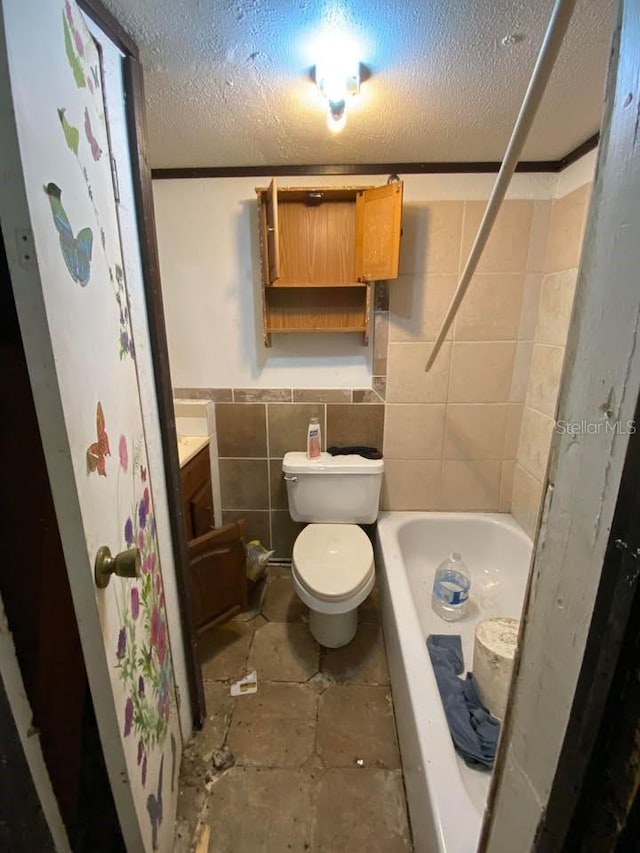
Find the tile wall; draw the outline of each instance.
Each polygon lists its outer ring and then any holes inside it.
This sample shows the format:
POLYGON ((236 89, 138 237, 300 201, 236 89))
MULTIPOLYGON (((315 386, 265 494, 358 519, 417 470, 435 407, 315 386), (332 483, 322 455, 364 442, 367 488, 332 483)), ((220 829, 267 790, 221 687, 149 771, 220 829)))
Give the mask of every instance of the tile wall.
POLYGON ((384 508, 399 510, 508 511, 522 405, 513 377, 519 370, 518 341, 528 321, 533 292, 538 287, 540 233, 546 232, 550 203, 545 201, 506 200, 463 304, 430 373, 423 370, 464 265, 484 209, 484 202, 442 202, 404 205, 401 277, 390 285, 389 338, 384 450, 385 456, 384 508))
MULTIPOLYGON (((339 389, 318 390, 290 389, 200 389, 208 399, 217 398, 215 409, 219 489, 217 499, 222 512, 222 522, 227 523, 241 517, 246 519, 249 538, 259 538, 266 546, 274 548, 278 558, 290 558, 295 536, 304 525, 293 522, 289 516, 286 489, 282 477, 282 458, 287 451, 305 450, 308 423, 312 416, 318 416, 322 429, 322 446, 356 444, 383 447, 384 414, 383 400, 370 389, 353 390, 339 389)), ((176 389, 176 394, 183 396, 194 389, 176 389)))
POLYGON ((552 202, 545 254, 544 273, 541 277, 537 301, 532 300, 528 340, 521 342, 523 378, 519 390, 523 404, 522 422, 514 467, 511 512, 530 536, 534 535, 543 494, 543 489, 554 427, 566 343, 572 312, 579 262, 591 188, 590 183, 552 202))
POLYGON ((557 201, 509 200, 504 204, 469 291, 431 372, 425 373, 424 366, 448 306, 484 210, 484 202, 447 201, 404 204, 400 278, 376 286, 372 389, 175 388, 176 397, 209 399, 215 402, 222 521, 246 517, 249 534, 274 548, 278 557, 288 557, 300 526, 290 521, 280 463, 286 450, 305 450, 308 419, 317 414, 323 426, 323 444, 366 444, 382 447, 385 455, 382 508, 396 510, 511 511, 530 534, 533 530, 544 478, 589 191, 587 185, 557 201))

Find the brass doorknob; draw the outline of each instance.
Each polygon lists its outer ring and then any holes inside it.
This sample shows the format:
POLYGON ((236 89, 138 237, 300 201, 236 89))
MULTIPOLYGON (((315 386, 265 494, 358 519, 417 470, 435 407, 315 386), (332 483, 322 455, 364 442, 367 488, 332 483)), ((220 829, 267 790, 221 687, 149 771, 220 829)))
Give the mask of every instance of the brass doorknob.
POLYGON ((96 587, 103 589, 107 587, 112 574, 122 577, 131 578, 141 577, 141 559, 139 549, 135 547, 123 551, 112 557, 110 550, 107 546, 103 546, 98 549, 95 561, 94 571, 96 587))

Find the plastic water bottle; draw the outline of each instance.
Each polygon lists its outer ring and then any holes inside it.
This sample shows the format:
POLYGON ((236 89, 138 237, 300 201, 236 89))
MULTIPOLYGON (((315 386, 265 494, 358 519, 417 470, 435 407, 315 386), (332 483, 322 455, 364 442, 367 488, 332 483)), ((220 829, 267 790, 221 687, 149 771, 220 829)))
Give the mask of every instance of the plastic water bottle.
POLYGON ((455 621, 460 619, 465 615, 470 587, 469 572, 459 553, 454 552, 438 566, 435 573, 432 597, 432 607, 436 614, 447 621, 455 621))

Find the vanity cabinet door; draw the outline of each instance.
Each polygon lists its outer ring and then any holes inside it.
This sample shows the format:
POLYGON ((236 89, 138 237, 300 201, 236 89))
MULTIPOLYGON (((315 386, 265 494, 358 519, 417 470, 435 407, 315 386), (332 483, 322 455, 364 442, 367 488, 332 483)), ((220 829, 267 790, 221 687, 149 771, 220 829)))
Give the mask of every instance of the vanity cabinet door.
POLYGON ((194 538, 204 535, 212 528, 214 524, 213 501, 210 477, 208 477, 206 482, 198 489, 191 499, 190 504, 190 508, 193 531, 194 538))
POLYGON ((184 513, 187 541, 203 535, 213 527, 214 521, 213 500, 211 482, 209 448, 205 447, 181 469, 181 478, 182 494, 184 505, 184 513))
POLYGON ((212 530, 205 535, 190 541, 188 545, 191 571, 193 613, 196 630, 200 632, 212 624, 229 618, 246 608, 247 596, 247 586, 245 549, 242 539, 244 532, 244 522, 240 521, 212 530))
POLYGON ((398 180, 383 186, 359 191, 356 198, 356 227, 355 272, 358 281, 364 282, 394 279, 398 277, 403 189, 403 183, 398 180))

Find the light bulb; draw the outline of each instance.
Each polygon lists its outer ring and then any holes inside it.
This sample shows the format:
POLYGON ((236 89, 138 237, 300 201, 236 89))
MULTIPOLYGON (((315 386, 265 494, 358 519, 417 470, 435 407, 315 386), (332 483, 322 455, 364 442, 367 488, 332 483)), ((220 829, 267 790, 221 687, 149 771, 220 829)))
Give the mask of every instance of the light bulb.
POLYGON ((327 125, 330 131, 334 133, 338 133, 345 127, 347 120, 347 115, 346 110, 344 110, 337 118, 330 110, 327 114, 327 125))

